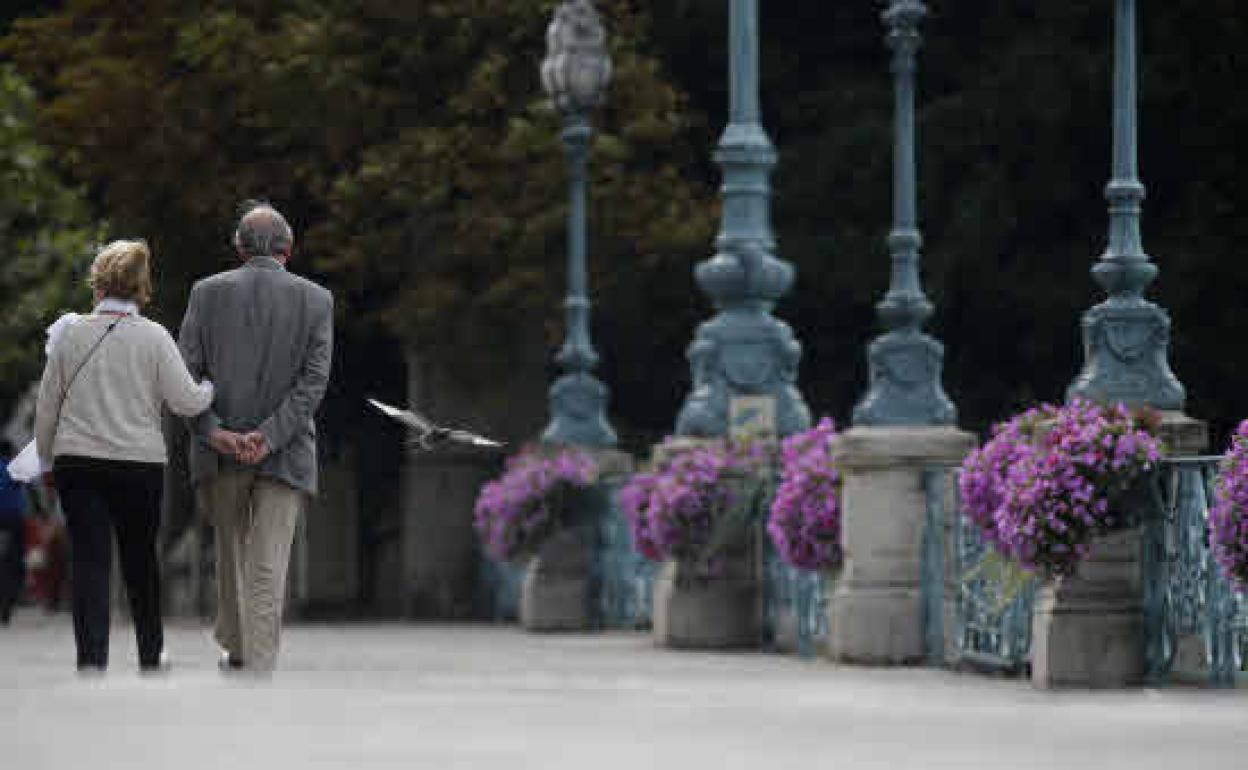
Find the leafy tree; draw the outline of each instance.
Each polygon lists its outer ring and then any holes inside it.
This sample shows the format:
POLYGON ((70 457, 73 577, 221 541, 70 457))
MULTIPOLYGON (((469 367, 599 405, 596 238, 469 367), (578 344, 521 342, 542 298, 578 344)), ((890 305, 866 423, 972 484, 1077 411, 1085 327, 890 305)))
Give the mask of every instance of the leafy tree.
POLYGON ((84 280, 94 247, 104 237, 105 226, 93 223, 81 192, 62 183, 50 161, 50 151, 37 140, 33 126, 34 94, 10 66, 0 66, 0 249, 5 254, 0 267, 0 304, 6 311, 0 315, 0 403, 10 403, 39 377, 43 356, 44 328, 62 312, 85 308, 91 299, 84 280))
MULTIPOLYGON (((68 0, 56 14, 18 23, 6 46, 42 95, 38 121, 60 157, 125 231, 151 233, 167 270, 163 299, 174 317, 186 278, 228 262, 226 235, 234 199, 264 192, 293 212, 314 263, 340 294, 346 316, 365 340, 384 330, 443 360, 466 359, 465 351, 526 350, 558 338, 562 264, 563 170, 555 117, 544 105, 535 74, 552 0, 438 0, 401 4, 348 0, 184 4, 167 0, 68 0)), ((1107 214, 1102 192, 1109 175, 1112 7, 1104 3, 1002 3, 995 0, 930 0, 920 68, 920 175, 925 284, 938 310, 930 327, 947 344, 946 381, 968 427, 980 429, 1027 401, 1059 398, 1080 365, 1079 315, 1100 298, 1088 271, 1104 245, 1107 214)), ((723 0, 601 1, 620 69, 594 157, 593 244, 596 335, 617 421, 653 433, 668 427, 688 384, 683 349, 707 310, 689 275, 691 264, 711 252, 713 147, 727 104, 726 8, 723 0)), ((778 308, 805 344, 801 386, 815 408, 845 418, 866 387, 865 346, 876 332, 874 306, 886 289, 893 103, 878 2, 851 3, 761 3, 764 113, 782 157, 774 178, 778 252, 800 270, 795 292, 778 308)), ((1174 320, 1173 365, 1190 392, 1189 412, 1213 421, 1219 434, 1248 411, 1239 341, 1248 331, 1238 300, 1248 289, 1248 266, 1233 257, 1245 239, 1242 133, 1248 126, 1248 103, 1232 98, 1244 77, 1248 13, 1232 0, 1141 3, 1141 166, 1146 186, 1145 243, 1163 271, 1152 292, 1174 320)))
MULTIPOLYGON (((313 267, 335 290, 349 334, 394 336, 465 376, 497 381, 521 349, 556 341, 561 327, 566 183, 557 116, 547 105, 537 79, 551 0, 487 0, 405 3, 340 0, 185 4, 166 0, 137 0, 122 7, 104 0, 69 0, 57 14, 17 22, 5 45, 42 92, 41 126, 118 224, 150 235, 162 266, 162 309, 174 320, 190 278, 229 263, 226 235, 234 201, 261 193, 292 213, 313 267)), ((690 265, 709 248, 713 212, 710 186, 687 173, 702 126, 646 47, 648 15, 636 2, 613 0, 599 5, 610 31, 616 75, 591 164, 593 191, 591 258, 604 353, 622 339, 638 336, 636 307, 651 302, 680 310, 689 306, 690 265)), ((647 341, 672 341, 686 333, 692 319, 688 310, 648 319, 647 341)), ((654 372, 613 364, 608 353, 608 375, 650 381, 654 372)), ((380 376, 361 360, 343 373, 361 379, 380 376)), ((641 398, 630 410, 650 417, 663 414, 641 398)), ((655 350, 633 342, 631 351, 646 355, 655 350)))

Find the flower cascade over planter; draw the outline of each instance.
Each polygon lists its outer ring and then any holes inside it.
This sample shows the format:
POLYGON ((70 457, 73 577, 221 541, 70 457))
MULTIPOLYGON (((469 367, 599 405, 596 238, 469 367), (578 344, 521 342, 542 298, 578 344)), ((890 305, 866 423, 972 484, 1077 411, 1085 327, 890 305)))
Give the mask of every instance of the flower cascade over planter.
POLYGON ((1047 579, 1071 574, 1097 537, 1131 524, 1123 519, 1117 502, 1145 473, 1155 467, 1160 457, 1159 415, 1151 410, 1133 412, 1124 406, 1103 407, 1087 401, 1077 400, 1065 406, 1041 405, 994 427, 992 438, 985 445, 969 454, 962 465, 959 484, 965 511, 990 546, 1026 570, 1047 579))
POLYGON ((482 486, 474 508, 474 527, 485 551, 492 559, 510 561, 530 555, 554 531, 567 523, 573 496, 597 482, 598 466, 588 453, 575 449, 566 449, 555 452, 529 447, 508 459, 503 476, 482 486))
POLYGON ((1248 592, 1248 419, 1239 425, 1223 460, 1217 477, 1213 505, 1210 511, 1210 538, 1214 557, 1225 577, 1233 583, 1240 592, 1248 592))
POLYGON ((783 441, 781 448, 781 479, 771 506, 767 530, 779 556, 787 563, 802 570, 821 571, 838 566, 842 559, 841 538, 840 475, 833 461, 833 450, 838 435, 832 419, 825 417, 812 429, 792 435, 783 441))
POLYGON ((690 559, 706 556, 716 540, 726 536, 723 530, 741 506, 748 505, 753 496, 738 482, 760 478, 767 462, 766 448, 758 442, 731 442, 720 440, 682 447, 669 437, 655 453, 665 459, 648 471, 634 475, 619 493, 620 505, 629 524, 635 549, 648 560, 659 562, 669 559, 690 559))

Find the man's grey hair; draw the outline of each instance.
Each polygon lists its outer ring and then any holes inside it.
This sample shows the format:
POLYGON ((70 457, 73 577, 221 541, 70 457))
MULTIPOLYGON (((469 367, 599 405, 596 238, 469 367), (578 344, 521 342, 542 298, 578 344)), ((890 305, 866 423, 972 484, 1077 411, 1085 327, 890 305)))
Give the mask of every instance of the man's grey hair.
POLYGON ((286 253, 293 244, 293 231, 283 216, 268 203, 260 201, 247 201, 240 208, 241 215, 234 237, 234 245, 245 257, 270 256, 286 253))

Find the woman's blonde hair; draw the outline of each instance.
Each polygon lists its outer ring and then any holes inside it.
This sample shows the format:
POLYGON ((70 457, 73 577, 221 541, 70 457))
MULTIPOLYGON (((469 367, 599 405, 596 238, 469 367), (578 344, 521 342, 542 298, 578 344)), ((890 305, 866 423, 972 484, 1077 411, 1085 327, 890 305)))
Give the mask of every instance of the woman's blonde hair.
POLYGON ((142 306, 151 298, 152 285, 150 265, 151 253, 146 242, 139 240, 119 240, 110 243, 101 250, 92 263, 88 282, 92 289, 104 297, 133 301, 142 306))

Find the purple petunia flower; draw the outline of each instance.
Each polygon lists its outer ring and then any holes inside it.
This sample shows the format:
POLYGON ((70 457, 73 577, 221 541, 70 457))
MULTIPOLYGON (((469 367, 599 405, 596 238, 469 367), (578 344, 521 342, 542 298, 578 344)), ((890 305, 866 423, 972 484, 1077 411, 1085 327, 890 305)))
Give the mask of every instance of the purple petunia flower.
POLYGON ((765 448, 755 443, 736 444, 721 440, 690 446, 676 446, 676 439, 669 438, 656 450, 656 455, 666 458, 649 471, 634 475, 619 491, 619 502, 630 529, 635 549, 646 559, 657 562, 673 558, 688 558, 698 555, 710 543, 720 517, 737 502, 730 479, 757 473, 767 460, 765 448))
POLYGON ((474 507, 473 526, 487 555, 496 560, 509 561, 531 552, 561 524, 565 499, 570 492, 586 488, 597 482, 597 464, 589 454, 577 449, 569 449, 551 453, 535 448, 526 448, 507 460, 504 472, 499 478, 483 485, 474 507))
POLYGON ((1248 592, 1248 419, 1239 424, 1223 460, 1215 484, 1214 502, 1209 512, 1210 542, 1214 558, 1224 576, 1233 583, 1239 592, 1248 592))
POLYGON ((1089 549, 1093 539, 1121 525, 1122 520, 1110 501, 1156 464, 1160 456, 1156 417, 1150 410, 1135 414, 1122 405, 1106 408, 1080 399, 1064 406, 1042 405, 995 427, 990 441, 966 457, 958 477, 965 513, 991 547, 1029 570, 1049 577, 1070 574, 1089 549))
POLYGON ((824 417, 813 429, 789 437, 781 444, 781 479, 771 506, 767 530, 779 555, 786 563, 803 570, 820 571, 839 565, 841 558, 841 518, 840 495, 841 478, 833 461, 833 450, 837 435, 832 419, 824 417))

